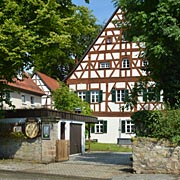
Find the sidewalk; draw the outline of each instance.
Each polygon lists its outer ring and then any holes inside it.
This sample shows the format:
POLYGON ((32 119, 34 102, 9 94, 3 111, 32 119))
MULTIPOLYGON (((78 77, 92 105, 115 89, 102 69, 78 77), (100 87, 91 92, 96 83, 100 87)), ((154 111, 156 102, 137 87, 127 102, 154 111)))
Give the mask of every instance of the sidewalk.
POLYGON ((152 175, 148 174, 144 175, 131 174, 131 163, 129 159, 131 155, 130 153, 103 153, 97 152, 95 153, 88 153, 84 155, 78 155, 70 156, 70 160, 65 162, 61 162, 55 163, 44 164, 28 162, 13 160, 0 160, 0 170, 25 172, 30 173, 51 174, 56 175, 76 177, 84 177, 92 179, 97 179, 128 180, 153 180, 151 179, 158 180, 180 180, 180 177, 171 175, 152 175))

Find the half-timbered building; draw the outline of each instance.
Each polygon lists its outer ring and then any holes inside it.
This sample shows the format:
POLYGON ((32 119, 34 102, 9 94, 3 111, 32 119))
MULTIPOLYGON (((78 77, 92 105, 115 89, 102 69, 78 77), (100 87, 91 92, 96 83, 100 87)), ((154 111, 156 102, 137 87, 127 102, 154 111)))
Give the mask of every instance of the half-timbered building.
POLYGON ((45 74, 37 71, 32 75, 32 79, 42 91, 46 92, 45 93, 42 97, 42 107, 51 108, 49 109, 54 109, 54 103, 52 98, 52 94, 55 90, 59 88, 59 84, 57 80, 50 77, 45 74))
POLYGON ((131 121, 131 116, 134 111, 145 109, 161 109, 162 104, 159 102, 163 100, 158 96, 158 101, 144 101, 144 93, 139 93, 138 104, 131 108, 125 108, 126 105, 125 100, 126 96, 131 93, 135 84, 139 79, 140 76, 146 76, 145 71, 141 70, 143 66, 147 65, 148 61, 143 61, 140 57, 142 50, 143 43, 139 44, 125 41, 122 29, 117 27, 117 23, 124 20, 122 9, 117 9, 107 23, 104 28, 86 52, 75 68, 68 76, 65 81, 69 86, 70 89, 74 89, 80 98, 89 102, 91 107, 93 110, 93 114, 98 117, 98 123, 91 130, 91 139, 96 139, 100 142, 113 143, 119 143, 124 144, 128 143, 131 137, 135 136, 134 131, 133 133, 134 126, 131 121))

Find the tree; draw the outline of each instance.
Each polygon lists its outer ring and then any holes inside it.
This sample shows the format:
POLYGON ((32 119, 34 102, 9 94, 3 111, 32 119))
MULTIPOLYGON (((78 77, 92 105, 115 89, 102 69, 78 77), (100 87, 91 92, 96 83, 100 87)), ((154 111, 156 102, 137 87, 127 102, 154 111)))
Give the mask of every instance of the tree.
POLYGON ((76 109, 79 109, 83 115, 90 115, 92 114, 92 110, 90 108, 89 104, 86 102, 81 100, 75 92, 71 90, 69 90, 68 86, 64 83, 63 82, 59 82, 60 84, 60 88, 54 91, 53 96, 54 104, 56 109, 64 111, 73 112, 75 112, 76 109))
MULTIPOLYGON (((100 27, 95 24, 96 20, 94 16, 85 8, 74 5, 71 0, 1 0, 0 3, 0 78, 8 82, 12 82, 14 78, 18 78, 18 75, 22 75, 23 71, 35 66, 35 70, 39 70, 52 77, 63 79, 64 75, 70 71, 74 65, 74 57, 79 58, 83 53, 82 49, 87 46, 94 37, 100 27)), ((1 87, 3 87, 3 83, 1 83, 1 87)))
POLYGON ((112 0, 116 5, 120 5, 125 14, 125 22, 122 22, 118 25, 126 31, 125 36, 127 40, 139 43, 144 42, 146 47, 141 47, 144 52, 142 57, 148 60, 149 64, 147 69, 147 73, 157 84, 159 89, 163 90, 164 101, 170 104, 171 107, 180 107, 179 99, 180 99, 180 60, 180 1, 174 0, 112 0))

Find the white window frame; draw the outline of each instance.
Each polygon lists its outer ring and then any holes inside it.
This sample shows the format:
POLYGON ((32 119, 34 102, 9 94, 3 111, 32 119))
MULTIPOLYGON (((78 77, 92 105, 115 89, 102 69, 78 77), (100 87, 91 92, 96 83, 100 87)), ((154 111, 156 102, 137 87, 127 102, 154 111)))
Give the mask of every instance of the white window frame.
POLYGON ((90 94, 91 103, 98 103, 99 101, 99 91, 91 91, 90 94))
POLYGON ((110 62, 101 62, 100 64, 100 68, 103 69, 110 68, 110 62))
POLYGON ((143 60, 142 62, 142 66, 145 67, 147 67, 149 65, 149 61, 147 60, 143 60))
POLYGON ((23 93, 21 96, 22 104, 25 105, 26 105, 26 97, 23 93))
POLYGON ((86 92, 84 91, 79 91, 78 93, 78 97, 82 99, 81 100, 85 101, 86 99, 86 92))
POLYGON ((128 58, 124 58, 122 61, 122 68, 130 68, 130 62, 128 58))
POLYGON ((121 132, 123 128, 122 126, 124 125, 122 125, 124 121, 125 123, 125 129, 124 130, 126 131, 121 133, 130 134, 134 134, 134 125, 131 120, 121 120, 121 132))
POLYGON ((121 89, 123 90, 116 90, 116 102, 124 102, 125 98, 125 89, 121 89))
POLYGON ((30 101, 32 106, 34 106, 35 102, 35 100, 34 96, 30 96, 30 101))
POLYGON ((94 129, 94 133, 99 134, 105 133, 106 135, 107 131, 107 120, 98 120, 98 123, 95 124, 94 129))

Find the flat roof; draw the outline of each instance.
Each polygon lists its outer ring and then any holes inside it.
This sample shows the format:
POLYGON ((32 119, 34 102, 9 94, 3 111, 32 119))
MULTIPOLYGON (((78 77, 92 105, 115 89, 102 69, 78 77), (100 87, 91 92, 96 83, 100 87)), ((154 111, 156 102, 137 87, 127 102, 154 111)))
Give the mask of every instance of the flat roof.
POLYGON ((8 110, 4 110, 3 119, 6 118, 30 118, 34 117, 49 118, 54 118, 66 120, 72 120, 79 121, 87 123, 96 123, 98 122, 97 117, 92 116, 88 116, 80 114, 67 112, 55 110, 50 109, 46 108, 42 108, 38 109, 22 109, 8 110))

